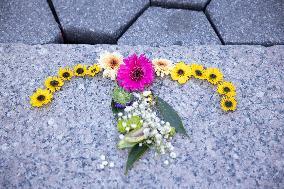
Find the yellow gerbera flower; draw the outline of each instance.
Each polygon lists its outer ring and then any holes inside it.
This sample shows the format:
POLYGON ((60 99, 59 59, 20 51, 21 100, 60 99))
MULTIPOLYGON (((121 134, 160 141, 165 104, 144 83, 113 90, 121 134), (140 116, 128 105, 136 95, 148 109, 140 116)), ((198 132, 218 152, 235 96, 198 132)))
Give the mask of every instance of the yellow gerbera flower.
POLYGON ((179 62, 179 64, 178 62, 172 70, 171 73, 171 77, 173 80, 177 80, 180 84, 182 84, 186 83, 191 75, 191 71, 190 66, 187 65, 183 62, 179 62))
POLYGON ((173 66, 172 67, 172 62, 170 60, 164 59, 154 59, 152 62, 154 66, 155 71, 158 77, 159 76, 164 77, 162 76, 166 75, 170 74, 171 71, 173 66))
POLYGON ((91 76, 95 76, 96 74, 100 72, 101 69, 99 65, 98 64, 94 64, 94 65, 88 67, 87 72, 87 74, 91 76))
POLYGON ((70 80, 73 76, 74 75, 72 70, 70 68, 66 67, 64 68, 60 68, 58 72, 59 77, 63 80, 70 80))
POLYGON ((99 59, 98 60, 100 67, 104 69, 103 76, 104 77, 110 78, 113 80, 115 80, 116 79, 117 71, 121 63, 122 65, 123 61, 123 56, 120 54, 116 52, 111 53, 107 52, 106 52, 102 54, 101 54, 99 59))
POLYGON ((191 67, 191 72, 194 77, 198 79, 205 79, 204 68, 202 65, 198 64, 192 64, 191 67))
POLYGON ((64 82, 60 77, 55 76, 53 77, 49 77, 46 79, 44 84, 48 90, 49 89, 52 92, 54 92, 58 90, 63 86, 64 82))
POLYGON ((222 109, 225 111, 235 111, 237 107, 237 102, 235 98, 231 97, 222 97, 220 104, 222 109))
POLYGON ((232 82, 224 82, 220 84, 219 83, 217 90, 218 93, 222 95, 225 95, 229 97, 234 97, 236 94, 236 88, 232 82))
POLYGON ((74 72, 76 76, 85 76, 86 75, 87 67, 86 66, 81 64, 77 64, 74 68, 74 72))
POLYGON ((209 82, 215 85, 216 84, 217 84, 223 80, 223 75, 221 71, 217 68, 207 68, 205 72, 206 78, 209 82))
POLYGON ((44 105, 49 103, 52 99, 53 97, 52 93, 48 90, 46 89, 42 89, 40 88, 34 93, 33 94, 30 98, 30 104, 35 107, 40 107, 44 105))

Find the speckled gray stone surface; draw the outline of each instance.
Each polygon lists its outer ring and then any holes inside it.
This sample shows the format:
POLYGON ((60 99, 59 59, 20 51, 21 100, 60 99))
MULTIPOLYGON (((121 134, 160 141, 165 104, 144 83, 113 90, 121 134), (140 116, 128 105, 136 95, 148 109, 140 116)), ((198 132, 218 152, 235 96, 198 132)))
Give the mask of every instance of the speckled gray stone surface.
POLYGON ((284 174, 284 70, 284 46, 276 46, 267 48, 258 46, 193 46, 189 48, 176 46, 165 48, 136 47, 126 46, 50 45, 35 46, 0 44, 0 119, 0 188, 237 188, 283 188, 284 174), (173 141, 179 158, 168 166, 163 166, 164 157, 155 157, 153 152, 147 153, 125 177, 124 172, 127 150, 117 150, 118 134, 115 127, 115 121, 110 108, 111 92, 113 85, 111 81, 102 78, 101 74, 94 78, 79 78, 66 83, 61 91, 55 94, 55 99, 49 106, 41 109, 32 109, 29 104, 29 97, 36 88, 41 87, 45 77, 55 74, 57 69, 62 66, 70 66, 78 63, 93 64, 102 50, 119 51, 125 56, 134 52, 144 53, 151 58, 162 57, 176 61, 197 62, 210 67, 216 66, 222 69, 226 79, 235 83, 237 87, 238 111, 231 113, 225 113, 220 110, 219 103, 220 98, 213 87, 205 82, 193 79, 182 86, 168 79, 163 80, 154 86, 154 92, 173 105, 180 115, 190 136, 190 140, 177 135, 173 141), (108 159, 115 162, 114 169, 97 170, 100 154, 105 154, 108 159))
POLYGON ((222 38, 225 44, 256 44, 267 45, 284 44, 284 4, 283 0, 247 0, 243 1, 239 0, 238 1, 222 0, 212 0, 207 7, 206 11, 212 21, 216 27, 222 38))
POLYGON ((61 32, 56 22, 48 5, 47 1, 43 0, 40 1, 36 0, 30 0, 26 1, 20 0, 0 0, 0 43, 18 43, 35 44, 58 43, 62 43, 62 37, 61 32))
POLYGON ((206 3, 210 0, 151 0, 151 5, 155 5, 164 7, 173 8, 187 8, 197 10, 202 10, 206 5, 206 3))
POLYGON ((149 6, 149 0, 129 0, 125 1, 117 0, 82 0, 78 1, 74 0, 52 0, 61 24, 68 42, 77 43, 86 43, 90 44, 103 43, 115 43, 123 31, 139 13, 149 6))
POLYGON ((118 41, 118 44, 131 45, 144 45, 159 46, 178 45, 182 45, 186 46, 190 45, 211 44, 222 44, 213 29, 210 25, 203 12, 175 9, 166 9, 158 7, 149 7, 138 19, 123 35, 118 41))

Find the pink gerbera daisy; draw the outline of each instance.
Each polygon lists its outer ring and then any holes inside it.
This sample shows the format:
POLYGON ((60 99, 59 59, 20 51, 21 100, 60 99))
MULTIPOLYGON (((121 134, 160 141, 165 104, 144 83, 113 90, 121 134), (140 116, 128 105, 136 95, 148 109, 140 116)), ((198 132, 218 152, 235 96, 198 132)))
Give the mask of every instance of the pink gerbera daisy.
POLYGON ((120 65, 118 72, 117 77, 118 84, 126 90, 130 92, 133 91, 143 91, 145 86, 152 84, 152 83, 154 79, 154 69, 152 64, 150 60, 145 57, 144 55, 140 55, 139 57, 135 54, 131 55, 133 56, 128 57, 123 60, 124 63, 120 65))

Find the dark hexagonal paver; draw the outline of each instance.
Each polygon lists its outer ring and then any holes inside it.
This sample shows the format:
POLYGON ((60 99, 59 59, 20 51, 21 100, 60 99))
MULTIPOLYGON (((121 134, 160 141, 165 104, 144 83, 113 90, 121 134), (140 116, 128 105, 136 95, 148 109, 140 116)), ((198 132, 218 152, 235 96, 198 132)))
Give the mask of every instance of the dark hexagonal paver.
POLYGON ((58 43, 62 42, 62 36, 60 30, 48 5, 47 1, 41 0, 42 1, 34 0, 27 0, 29 1, 21 0, 0 0, 0 43, 18 43, 37 44, 54 43, 58 43))
POLYGON ((99 43, 115 43, 124 30, 130 25, 133 19, 139 15, 141 11, 142 11, 149 6, 149 0, 89 0, 82 0, 78 1, 74 0, 53 0, 53 3, 61 24, 67 40, 68 42, 77 43, 88 43, 92 44, 99 43))
POLYGON ((243 1, 239 0, 235 1, 225 0, 212 0, 207 7, 207 13, 226 44, 258 44, 265 45, 284 44, 284 0, 245 0, 243 1))
POLYGON ((124 35, 118 40, 118 44, 137 45, 168 46, 166 45, 189 45, 212 44, 222 44, 211 26, 203 12, 185 10, 177 9, 166 9, 158 7, 152 7, 147 9, 144 13, 124 35))
POLYGON ((151 4, 154 5, 165 7, 176 8, 186 8, 198 10, 202 10, 206 5, 209 0, 151 0, 151 4))

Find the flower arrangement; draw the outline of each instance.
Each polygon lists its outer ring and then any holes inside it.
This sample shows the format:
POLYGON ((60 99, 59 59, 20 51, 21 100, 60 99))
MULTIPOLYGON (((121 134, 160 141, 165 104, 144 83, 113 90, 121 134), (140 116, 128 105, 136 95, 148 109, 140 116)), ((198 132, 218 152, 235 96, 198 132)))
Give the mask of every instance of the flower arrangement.
POLYGON ((112 96, 111 108, 117 120, 116 128, 119 134, 118 149, 130 148, 126 168, 126 172, 130 169, 137 160, 149 149, 154 149, 161 154, 167 154, 172 158, 176 158, 177 155, 171 142, 175 134, 178 133, 188 136, 184 127, 181 119, 175 110, 166 102, 151 92, 148 88, 154 81, 156 77, 164 77, 169 75, 172 80, 176 81, 180 84, 185 84, 192 77, 198 79, 207 81, 217 87, 217 91, 221 96, 220 106, 223 111, 235 111, 237 107, 236 94, 236 88, 232 82, 225 81, 222 72, 217 68, 206 68, 199 64, 194 63, 189 65, 184 62, 179 62, 174 65, 171 60, 163 59, 153 59, 152 61, 144 55, 138 55, 134 54, 123 59, 123 56, 116 52, 111 53, 107 52, 100 56, 98 63, 88 66, 79 64, 72 68, 67 67, 59 69, 57 76, 47 77, 44 83, 45 89, 38 88, 30 97, 30 102, 33 107, 41 107, 50 103, 53 98, 53 93, 61 89, 65 82, 69 81, 74 77, 95 77, 99 72, 103 71, 103 77, 109 78, 116 81, 112 96))

